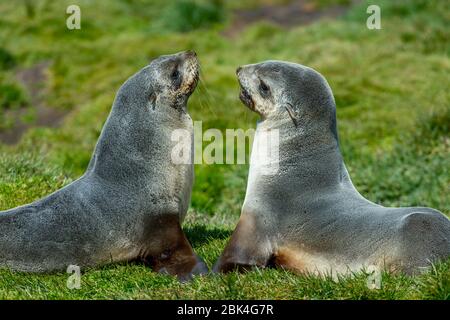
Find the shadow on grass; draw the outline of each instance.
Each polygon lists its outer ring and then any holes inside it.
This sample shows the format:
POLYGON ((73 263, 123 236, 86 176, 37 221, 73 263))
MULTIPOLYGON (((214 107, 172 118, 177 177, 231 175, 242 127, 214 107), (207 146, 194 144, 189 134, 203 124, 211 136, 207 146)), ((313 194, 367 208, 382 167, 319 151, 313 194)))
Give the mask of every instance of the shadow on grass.
POLYGON ((193 226, 185 227, 184 230, 188 239, 193 247, 199 246, 213 240, 221 240, 226 239, 231 236, 231 231, 226 229, 216 228, 207 227, 202 225, 195 225, 193 226))
MULTIPOLYGON (((194 225, 185 227, 183 229, 191 245, 194 249, 200 246, 215 240, 225 240, 231 236, 232 231, 220 228, 213 227, 209 227, 202 225, 194 225)), ((104 271, 117 269, 118 268, 130 266, 130 267, 137 266, 147 266, 141 259, 137 259, 126 262, 112 262, 106 265, 95 268, 89 269, 92 270, 99 269, 104 271)))

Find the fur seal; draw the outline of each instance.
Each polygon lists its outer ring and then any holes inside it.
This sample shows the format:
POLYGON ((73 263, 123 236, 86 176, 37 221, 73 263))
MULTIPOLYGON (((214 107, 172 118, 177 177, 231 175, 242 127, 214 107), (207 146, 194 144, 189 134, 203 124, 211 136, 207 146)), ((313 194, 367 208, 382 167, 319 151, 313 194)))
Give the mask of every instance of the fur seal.
MULTIPOLYGON (((81 178, 56 192, 36 202, 0 213, 0 266, 27 272, 50 272, 66 269, 70 264, 84 267, 137 259, 149 264, 153 270, 176 275, 181 279, 188 279, 191 275, 207 272, 207 266, 195 254, 180 226, 188 209, 193 181, 193 164, 173 164, 171 153, 174 144, 171 140, 171 133, 176 129, 187 130, 193 134, 192 120, 187 112, 187 100, 195 89, 199 74, 199 65, 195 52, 189 51, 159 57, 127 80, 118 91, 108 118, 103 128, 86 172, 81 178)), ((191 144, 185 150, 192 150, 193 138, 191 144)))
POLYGON ((214 267, 214 271, 226 272, 235 269, 246 269, 253 266, 265 267, 276 266, 299 272, 322 274, 343 274, 364 269, 398 271, 414 274, 432 262, 450 257, 450 220, 439 211, 423 207, 387 208, 368 201, 359 194, 352 183, 340 152, 336 121, 336 107, 332 92, 325 78, 313 69, 297 64, 278 61, 268 61, 238 68, 237 73, 241 89, 240 97, 244 104, 261 116, 254 142, 258 140, 258 132, 279 130, 279 158, 266 161, 269 165, 274 165, 278 168, 275 174, 269 175, 265 174, 258 163, 251 163, 246 194, 239 222, 225 250, 214 267))

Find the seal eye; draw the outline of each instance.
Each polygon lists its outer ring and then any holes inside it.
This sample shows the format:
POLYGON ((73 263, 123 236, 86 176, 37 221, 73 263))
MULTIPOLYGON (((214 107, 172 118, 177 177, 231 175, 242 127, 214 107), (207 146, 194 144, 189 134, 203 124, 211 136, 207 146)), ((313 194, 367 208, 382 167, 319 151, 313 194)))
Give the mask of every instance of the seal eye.
POLYGON ((182 83, 182 75, 180 71, 179 72, 178 67, 177 67, 171 72, 170 76, 172 83, 175 89, 179 89, 182 83))
POLYGON ((180 74, 181 73, 177 70, 179 69, 176 69, 172 72, 171 77, 173 80, 177 80, 179 78, 180 74))
POLYGON ((270 93, 270 89, 265 82, 261 80, 260 83, 259 90, 262 97, 267 97, 270 93))

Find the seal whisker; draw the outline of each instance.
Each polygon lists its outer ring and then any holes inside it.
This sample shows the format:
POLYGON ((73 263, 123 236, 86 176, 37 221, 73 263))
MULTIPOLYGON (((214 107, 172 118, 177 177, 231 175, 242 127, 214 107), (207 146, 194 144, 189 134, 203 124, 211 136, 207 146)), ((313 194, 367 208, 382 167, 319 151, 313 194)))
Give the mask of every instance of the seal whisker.
POLYGON ((295 115, 294 114, 293 106, 289 103, 286 103, 289 105, 284 107, 287 111, 295 126, 296 127, 298 127, 298 122, 295 115))
POLYGON ((204 82, 202 75, 200 73, 199 82, 199 87, 201 91, 202 89, 205 94, 206 100, 207 101, 204 101, 208 110, 215 116, 217 116, 216 112, 214 110, 211 106, 212 105, 211 100, 212 100, 211 95, 207 87, 204 82))

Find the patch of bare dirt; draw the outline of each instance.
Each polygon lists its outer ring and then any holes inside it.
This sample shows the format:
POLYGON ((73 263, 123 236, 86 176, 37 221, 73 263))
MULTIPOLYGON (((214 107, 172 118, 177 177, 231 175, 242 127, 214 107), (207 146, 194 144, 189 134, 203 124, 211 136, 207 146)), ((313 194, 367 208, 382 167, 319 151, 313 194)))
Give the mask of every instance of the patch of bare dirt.
POLYGON ((11 110, 7 111, 8 115, 14 119, 14 125, 6 130, 0 131, 0 142, 11 145, 16 144, 27 130, 33 127, 56 127, 60 125, 67 112, 45 105, 45 100, 47 77, 47 71, 50 65, 50 62, 42 62, 29 68, 18 71, 16 77, 23 85, 27 91, 30 99, 30 107, 34 115, 34 120, 30 122, 25 122, 21 119, 31 111, 26 109, 11 110))
POLYGON ((297 0, 283 5, 263 5, 257 8, 246 10, 235 10, 233 13, 233 19, 231 25, 222 33, 228 37, 233 37, 240 33, 250 24, 263 20, 271 22, 284 27, 290 27, 300 25, 306 25, 323 18, 335 18, 340 16, 348 10, 348 6, 336 5, 323 8, 318 8, 314 3, 307 0, 297 0))

